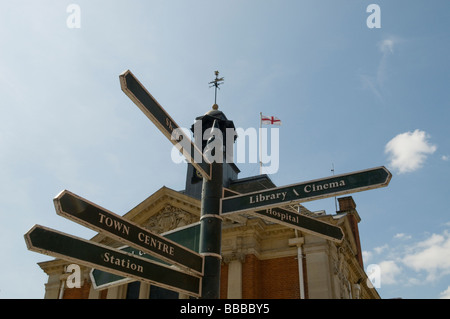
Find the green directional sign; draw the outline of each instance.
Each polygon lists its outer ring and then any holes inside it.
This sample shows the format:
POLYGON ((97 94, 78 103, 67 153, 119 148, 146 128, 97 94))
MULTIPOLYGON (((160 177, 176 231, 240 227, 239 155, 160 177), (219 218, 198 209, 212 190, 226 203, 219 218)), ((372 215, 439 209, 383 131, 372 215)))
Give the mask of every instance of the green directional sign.
POLYGON ((183 154, 187 159, 203 176, 209 180, 211 179, 211 166, 203 157, 202 151, 191 141, 189 137, 180 130, 177 132, 182 134, 181 138, 174 139, 172 135, 173 131, 179 127, 176 123, 133 74, 129 69, 120 75, 119 77, 122 90, 138 107, 159 129, 183 154))
POLYGON ((148 230, 81 197, 66 190, 60 193, 54 200, 55 208, 58 215, 62 216, 117 240, 127 245, 132 246, 169 263, 178 265, 188 269, 201 275, 203 274, 204 261, 204 257, 196 252, 148 230))
POLYGON ((221 215, 239 212, 248 212, 291 204, 305 202, 315 200, 368 190, 387 186, 392 176, 390 172, 384 167, 375 168, 324 178, 276 188, 223 198, 221 200, 221 215))
POLYGON ((93 268, 97 268, 117 275, 129 277, 193 296, 197 297, 201 296, 201 277, 186 273, 141 257, 116 249, 59 232, 36 224, 29 232, 25 234, 25 240, 29 250, 41 253, 93 268))
POLYGON ((322 237, 336 242, 340 242, 344 239, 344 234, 341 228, 337 226, 321 221, 316 218, 309 217, 295 212, 280 208, 269 208, 271 209, 257 210, 251 214, 276 223, 285 225, 291 228, 322 237))
MULTIPOLYGON (((112 273, 101 270, 100 269, 92 268, 90 272, 90 276, 93 288, 97 290, 105 289, 124 284, 127 284, 136 281, 135 279, 129 277, 125 277, 112 273)), ((129 246, 125 246, 129 248, 129 246)))
MULTIPOLYGON (((185 247, 197 252, 199 251, 200 222, 198 222, 193 224, 186 226, 161 234, 164 237, 174 241, 179 244, 183 245, 185 247)), ((92 269, 90 273, 92 283, 95 289, 102 289, 126 283, 133 281, 133 279, 120 276, 97 269, 92 269)), ((126 252, 163 263, 164 262, 135 248, 126 246, 119 249, 126 252)))

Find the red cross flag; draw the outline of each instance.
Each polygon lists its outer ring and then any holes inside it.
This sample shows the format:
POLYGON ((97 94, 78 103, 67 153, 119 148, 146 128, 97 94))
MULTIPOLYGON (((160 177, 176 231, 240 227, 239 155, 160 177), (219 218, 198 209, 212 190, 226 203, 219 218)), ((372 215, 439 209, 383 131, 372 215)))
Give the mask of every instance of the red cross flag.
POLYGON ((261 114, 261 124, 279 125, 281 125, 281 120, 276 117, 272 116, 265 116, 261 114))

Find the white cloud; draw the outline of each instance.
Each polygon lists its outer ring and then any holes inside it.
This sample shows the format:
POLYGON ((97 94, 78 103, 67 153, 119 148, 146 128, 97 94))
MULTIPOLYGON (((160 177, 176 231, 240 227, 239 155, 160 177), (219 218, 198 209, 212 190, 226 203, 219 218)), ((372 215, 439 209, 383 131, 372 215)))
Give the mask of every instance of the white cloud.
POLYGON ((383 101, 383 98, 378 84, 376 83, 378 82, 374 77, 367 75, 363 75, 363 74, 359 76, 364 87, 365 88, 369 89, 380 101, 383 101))
POLYGON ((386 243, 385 245, 377 247, 374 248, 374 251, 378 254, 382 253, 384 251, 388 248, 388 246, 386 243))
MULTIPOLYGON (((390 245, 386 244, 374 248, 370 251, 364 251, 363 254, 365 264, 370 258, 370 263, 380 266, 380 275, 381 285, 390 285, 394 284, 406 287, 419 285, 434 284, 438 280, 442 280, 447 279, 450 274, 450 231, 445 230, 441 233, 430 234, 421 240, 412 243, 402 240, 411 237, 403 233, 399 233, 394 236, 394 239, 403 239, 400 241, 395 241, 398 245, 390 245)), ((449 289, 441 293, 441 298, 450 297, 450 291, 449 289)))
POLYGON ((448 286, 448 288, 444 291, 440 293, 440 299, 450 299, 450 286, 448 286))
POLYGON ((393 236, 395 237, 393 238, 398 239, 405 239, 403 240, 411 239, 412 237, 412 236, 404 234, 405 233, 399 233, 393 236))
POLYGON ((402 272, 401 268, 394 262, 396 261, 389 260, 388 261, 384 261, 380 263, 379 264, 381 271, 381 284, 393 284, 397 283, 397 276, 401 274, 402 272))
POLYGON ((369 89, 380 101, 384 103, 383 94, 383 89, 385 86, 385 84, 389 78, 389 73, 391 66, 388 64, 389 60, 389 56, 394 53, 394 48, 402 41, 399 37, 391 36, 384 39, 377 44, 379 50, 382 54, 376 70, 376 73, 372 75, 364 74, 360 74, 360 79, 362 83, 364 88, 369 89))
POLYGON ((373 253, 369 251, 362 251, 362 255, 364 263, 368 263, 371 259, 373 255, 373 253))
POLYGON ((443 161, 449 161, 450 160, 450 156, 446 155, 442 155, 441 158, 443 161))
MULTIPOLYGON (((417 244, 417 247, 430 247, 442 244, 445 240, 445 239, 444 235, 434 234, 432 234, 429 238, 417 244)), ((446 234, 446 232, 443 233, 446 234)))
POLYGON ((437 234, 433 234, 427 239, 417 244, 403 257, 402 262, 408 267, 418 272, 424 270, 427 274, 426 281, 433 281, 444 275, 450 274, 450 238, 449 233, 445 231, 442 235, 437 234))
POLYGON ((389 154, 390 166, 401 174, 402 173, 412 172, 422 167, 422 166, 426 159, 428 154, 432 154, 436 151, 437 147, 428 141, 429 135, 425 132, 417 129, 413 132, 407 132, 399 134, 388 142, 385 147, 385 153, 389 154))
POLYGON ((385 39, 379 43, 379 47, 380 51, 384 54, 392 54, 394 51, 394 46, 396 43, 396 39, 392 37, 385 39))

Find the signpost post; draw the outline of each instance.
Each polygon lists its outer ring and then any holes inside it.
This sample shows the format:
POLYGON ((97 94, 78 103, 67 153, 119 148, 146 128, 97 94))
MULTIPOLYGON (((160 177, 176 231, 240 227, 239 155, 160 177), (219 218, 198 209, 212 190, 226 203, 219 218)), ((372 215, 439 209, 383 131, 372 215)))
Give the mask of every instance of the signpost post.
POLYGON ((25 234, 25 239, 28 249, 37 252, 63 259, 68 261, 103 270, 111 273, 136 279, 160 286, 196 297, 201 296, 202 277, 185 273, 181 271, 162 264, 103 245, 62 233, 36 224, 30 231, 25 234))
MULTIPOLYGON (((203 299, 218 299, 220 296, 220 283, 221 259, 222 218, 220 216, 220 200, 222 195, 223 173, 223 163, 213 162, 211 166, 213 178, 210 180, 203 178, 203 185, 201 197, 201 215, 200 219, 201 223, 200 251, 205 257, 205 272, 203 278, 203 299)), ((215 120, 213 125, 218 124, 215 120)))

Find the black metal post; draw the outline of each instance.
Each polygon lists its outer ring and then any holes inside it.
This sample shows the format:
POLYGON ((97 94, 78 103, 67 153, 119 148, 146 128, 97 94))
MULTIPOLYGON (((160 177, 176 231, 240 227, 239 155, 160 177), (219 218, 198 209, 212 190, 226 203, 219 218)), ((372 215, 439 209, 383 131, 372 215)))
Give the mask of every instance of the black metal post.
POLYGON ((222 196, 223 176, 223 163, 213 162, 212 165, 211 180, 203 179, 202 193, 201 198, 201 215, 200 219, 201 223, 200 230, 200 253, 205 256, 204 274, 202 284, 202 299, 218 299, 220 295, 221 250, 222 220, 220 214, 220 200, 222 196))

